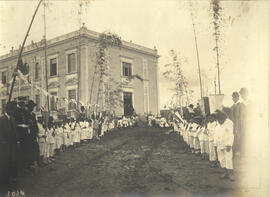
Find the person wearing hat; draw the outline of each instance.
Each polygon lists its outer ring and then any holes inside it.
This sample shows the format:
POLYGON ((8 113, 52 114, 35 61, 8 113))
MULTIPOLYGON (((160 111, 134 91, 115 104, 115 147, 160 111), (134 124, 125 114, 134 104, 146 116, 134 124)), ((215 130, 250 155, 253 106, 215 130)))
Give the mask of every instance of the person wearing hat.
POLYGON ((29 100, 27 104, 27 119, 29 127, 30 132, 28 138, 27 146, 27 150, 29 155, 29 163, 32 167, 37 166, 38 163, 39 165, 40 152, 38 142, 38 131, 39 131, 38 127, 35 113, 33 112, 34 108, 36 105, 33 100, 29 100))

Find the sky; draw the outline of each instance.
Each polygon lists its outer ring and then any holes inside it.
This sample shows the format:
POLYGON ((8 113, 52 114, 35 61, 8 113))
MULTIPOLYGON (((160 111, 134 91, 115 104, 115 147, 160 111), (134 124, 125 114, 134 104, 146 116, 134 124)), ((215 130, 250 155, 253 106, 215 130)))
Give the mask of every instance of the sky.
MULTIPOLYGON (((156 47, 160 56, 159 61, 159 88, 160 109, 169 103, 173 92, 174 83, 164 78, 162 74, 165 70, 164 65, 170 62, 169 50, 174 49, 180 57, 188 61, 181 66, 189 84, 189 89, 194 91, 193 101, 194 105, 200 97, 200 93, 197 60, 193 30, 190 5, 189 1, 181 0, 88 0, 89 4, 84 6, 81 18, 78 14, 79 8, 79 0, 48 0, 49 4, 46 10, 47 39, 53 38, 79 29, 80 21, 85 23, 87 28, 99 32, 109 31, 118 34, 125 40, 151 48, 156 47)), ((250 98, 255 99, 257 95, 261 95, 268 76, 268 72, 269 30, 269 11, 268 1, 231 1, 221 1, 221 36, 219 40, 221 81, 221 93, 225 95, 224 105, 228 106, 232 105, 231 97, 232 91, 238 91, 243 87, 248 87, 250 94, 250 98)), ((203 86, 206 94, 214 94, 214 79, 217 78, 216 54, 213 50, 215 44, 213 34, 213 22, 209 0, 193 0, 192 5, 201 69, 203 86)), ((17 48, 22 42, 38 1, 24 0, 17 1, 11 0, 0 0, 0 56, 8 53, 12 47, 17 48)), ((43 12, 43 7, 40 8, 29 35, 27 42, 40 41, 44 33, 43 12)))

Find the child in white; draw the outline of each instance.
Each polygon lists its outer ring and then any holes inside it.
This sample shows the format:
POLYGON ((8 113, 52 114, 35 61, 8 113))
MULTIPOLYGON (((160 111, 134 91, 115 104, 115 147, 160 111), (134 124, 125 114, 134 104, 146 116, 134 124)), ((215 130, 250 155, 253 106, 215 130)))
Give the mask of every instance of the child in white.
POLYGON ((51 159, 49 160, 54 160, 53 155, 54 157, 55 145, 54 130, 52 127, 48 129, 47 134, 46 143, 47 141, 47 158, 51 159))
POLYGON ((207 130, 204 125, 203 127, 202 125, 201 130, 198 136, 199 138, 200 143, 201 155, 203 160, 208 160, 209 149, 208 140, 207 130))
POLYGON ((40 152, 41 162, 43 162, 44 157, 46 153, 46 136, 45 129, 42 124, 43 123, 39 122, 37 123, 38 127, 38 141, 40 152))
POLYGON ((195 154, 198 155, 200 154, 200 146, 199 135, 201 132, 202 127, 200 125, 193 123, 193 127, 195 127, 195 129, 192 129, 193 133, 193 138, 194 142, 193 142, 195 154))
POLYGON ((215 131, 217 124, 217 123, 214 118, 215 117, 210 117, 208 121, 207 128, 209 139, 209 158, 210 162, 214 163, 217 159, 216 151, 215 150, 214 139, 215 131))
POLYGON ((234 139, 233 128, 233 122, 227 118, 227 117, 224 113, 220 112, 219 111, 217 115, 218 123, 218 124, 216 128, 217 132, 219 133, 217 141, 217 145, 218 159, 220 163, 221 167, 225 169, 225 171, 221 178, 228 178, 232 181, 234 180, 233 171, 233 153, 232 148, 234 139))

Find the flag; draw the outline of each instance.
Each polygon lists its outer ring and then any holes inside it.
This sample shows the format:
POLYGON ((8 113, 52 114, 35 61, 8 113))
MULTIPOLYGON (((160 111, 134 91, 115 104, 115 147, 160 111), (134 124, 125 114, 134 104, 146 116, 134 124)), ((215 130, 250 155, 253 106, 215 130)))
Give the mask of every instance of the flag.
POLYGON ((177 110, 175 113, 175 115, 182 123, 183 121, 183 120, 181 116, 177 110))

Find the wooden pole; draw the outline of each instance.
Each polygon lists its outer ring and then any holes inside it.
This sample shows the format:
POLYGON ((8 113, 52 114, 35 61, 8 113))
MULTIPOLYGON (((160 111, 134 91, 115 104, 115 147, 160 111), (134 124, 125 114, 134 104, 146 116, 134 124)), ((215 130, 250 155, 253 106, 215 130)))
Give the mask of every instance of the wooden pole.
POLYGON ((216 96, 216 80, 215 78, 214 82, 215 94, 216 96))
POLYGON ((193 16, 193 15, 191 12, 192 22, 193 30, 195 42, 196 52, 197 57, 198 71, 199 76, 200 88, 201 98, 203 97, 202 88, 201 76, 200 67, 199 53, 198 50, 197 38, 195 28, 193 16))
MULTIPOLYGON (((46 12, 45 1, 44 3, 44 52, 45 68, 45 74, 46 90, 48 93, 48 72, 47 57, 47 47, 46 32, 46 12)), ((47 100, 47 109, 49 114, 50 114, 50 110, 49 95, 46 96, 47 100)))
POLYGON ((19 55, 18 57, 17 64, 14 75, 11 87, 9 96, 9 100, 8 101, 10 102, 12 97, 12 93, 14 88, 15 83, 17 74, 17 71, 19 67, 19 65, 21 61, 20 62, 22 55, 23 49, 28 36, 32 25, 37 12, 41 4, 41 2, 44 0, 40 0, 32 18, 26 34, 21 48, 20 49, 19 55))
POLYGON ((221 88, 220 79, 220 75, 219 60, 219 54, 218 45, 217 34, 216 36, 216 40, 215 38, 216 44, 216 50, 217 60, 217 64, 218 78, 218 84, 219 94, 221 94, 221 88))

